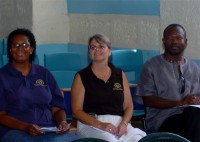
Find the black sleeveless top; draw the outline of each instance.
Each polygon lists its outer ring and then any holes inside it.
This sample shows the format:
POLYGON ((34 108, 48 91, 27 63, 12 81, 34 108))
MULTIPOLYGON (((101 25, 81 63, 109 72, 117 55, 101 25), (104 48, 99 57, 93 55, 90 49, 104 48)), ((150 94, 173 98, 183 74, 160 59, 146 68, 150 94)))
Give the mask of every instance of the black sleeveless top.
POLYGON ((92 71, 91 66, 91 64, 87 67, 79 72, 83 84, 85 89, 85 96, 84 100, 83 109, 86 113, 95 113, 99 115, 109 114, 122 116, 124 111, 123 112, 124 92, 123 81, 122 77, 122 73, 121 69, 116 68, 113 64, 109 63, 109 67, 110 67, 112 72, 110 77, 106 83, 102 80, 96 77, 92 71))

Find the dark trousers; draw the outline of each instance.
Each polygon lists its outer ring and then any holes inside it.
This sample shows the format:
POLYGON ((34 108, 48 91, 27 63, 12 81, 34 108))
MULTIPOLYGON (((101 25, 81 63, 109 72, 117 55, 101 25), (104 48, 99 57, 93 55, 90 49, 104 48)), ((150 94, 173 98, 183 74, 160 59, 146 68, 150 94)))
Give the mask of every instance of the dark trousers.
POLYGON ((192 142, 200 142, 200 108, 192 107, 189 107, 185 108, 182 114, 178 114, 171 116, 165 120, 159 129, 160 132, 169 132, 173 133, 178 134, 186 138, 192 142))

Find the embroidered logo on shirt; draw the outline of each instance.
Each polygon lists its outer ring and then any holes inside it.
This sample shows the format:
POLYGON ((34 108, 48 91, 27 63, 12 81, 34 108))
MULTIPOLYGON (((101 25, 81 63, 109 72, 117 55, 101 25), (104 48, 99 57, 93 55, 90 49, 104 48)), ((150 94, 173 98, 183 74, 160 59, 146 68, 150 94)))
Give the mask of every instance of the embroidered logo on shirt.
POLYGON ((113 87, 113 90, 123 90, 121 84, 119 83, 115 83, 113 87))
POLYGON ((41 79, 36 80, 36 83, 33 85, 38 86, 48 86, 46 85, 45 85, 43 80, 41 79))

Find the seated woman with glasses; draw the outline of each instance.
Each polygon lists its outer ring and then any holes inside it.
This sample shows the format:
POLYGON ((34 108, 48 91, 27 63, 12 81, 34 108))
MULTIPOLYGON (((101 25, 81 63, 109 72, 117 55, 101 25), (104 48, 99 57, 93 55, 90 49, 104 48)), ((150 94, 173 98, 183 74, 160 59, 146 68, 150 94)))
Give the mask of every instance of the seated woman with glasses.
POLYGON ((129 123, 133 113, 133 104, 127 79, 124 73, 121 69, 115 67, 113 64, 109 63, 109 56, 111 56, 111 45, 109 39, 105 36, 100 34, 96 34, 89 38, 88 45, 88 52, 92 62, 89 66, 82 70, 77 73, 74 80, 71 91, 72 109, 74 117, 75 117, 79 120, 77 126, 77 132, 80 137, 87 137, 100 138, 106 140, 110 142, 117 142, 121 141, 128 142, 136 142, 146 135, 146 133, 137 128, 132 127, 129 123))
POLYGON ((0 142, 42 142, 46 141, 51 142, 70 142, 76 139, 76 136, 69 132, 69 126, 66 121, 65 106, 64 99, 56 82, 54 78, 50 72, 45 68, 39 65, 34 64, 33 62, 36 50, 36 43, 34 35, 29 30, 25 29, 17 29, 9 34, 7 44, 7 52, 9 60, 9 63, 0 69, 0 142), (50 133, 48 131, 54 131, 50 133))
POLYGON ((146 115, 145 120, 148 131, 153 132, 159 131, 170 132, 178 134, 188 139, 193 142, 200 142, 199 132, 200 134, 200 108, 194 107, 185 107, 191 105, 200 105, 200 71, 197 65, 190 60, 184 57, 183 55, 187 45, 186 31, 181 25, 177 24, 171 24, 165 28, 162 39, 164 50, 164 54, 159 55, 151 59, 144 64, 141 73, 139 83, 136 90, 136 96, 143 97, 143 102, 146 107, 146 115))

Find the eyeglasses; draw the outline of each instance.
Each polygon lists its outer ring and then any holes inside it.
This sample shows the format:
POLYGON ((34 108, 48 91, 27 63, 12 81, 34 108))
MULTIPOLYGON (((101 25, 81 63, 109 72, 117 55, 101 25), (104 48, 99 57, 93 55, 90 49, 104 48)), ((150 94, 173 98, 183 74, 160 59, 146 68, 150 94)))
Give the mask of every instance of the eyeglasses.
POLYGON ((182 95, 185 91, 185 79, 182 73, 180 73, 180 79, 181 83, 180 92, 182 95))
POLYGON ((95 46, 91 45, 93 46, 89 46, 89 49, 93 51, 99 49, 97 50, 102 50, 106 48, 107 47, 103 45, 95 46))
POLYGON ((15 49, 22 47, 24 49, 26 49, 30 47, 30 44, 28 43, 14 43, 13 45, 12 43, 12 48, 16 48, 15 49))

